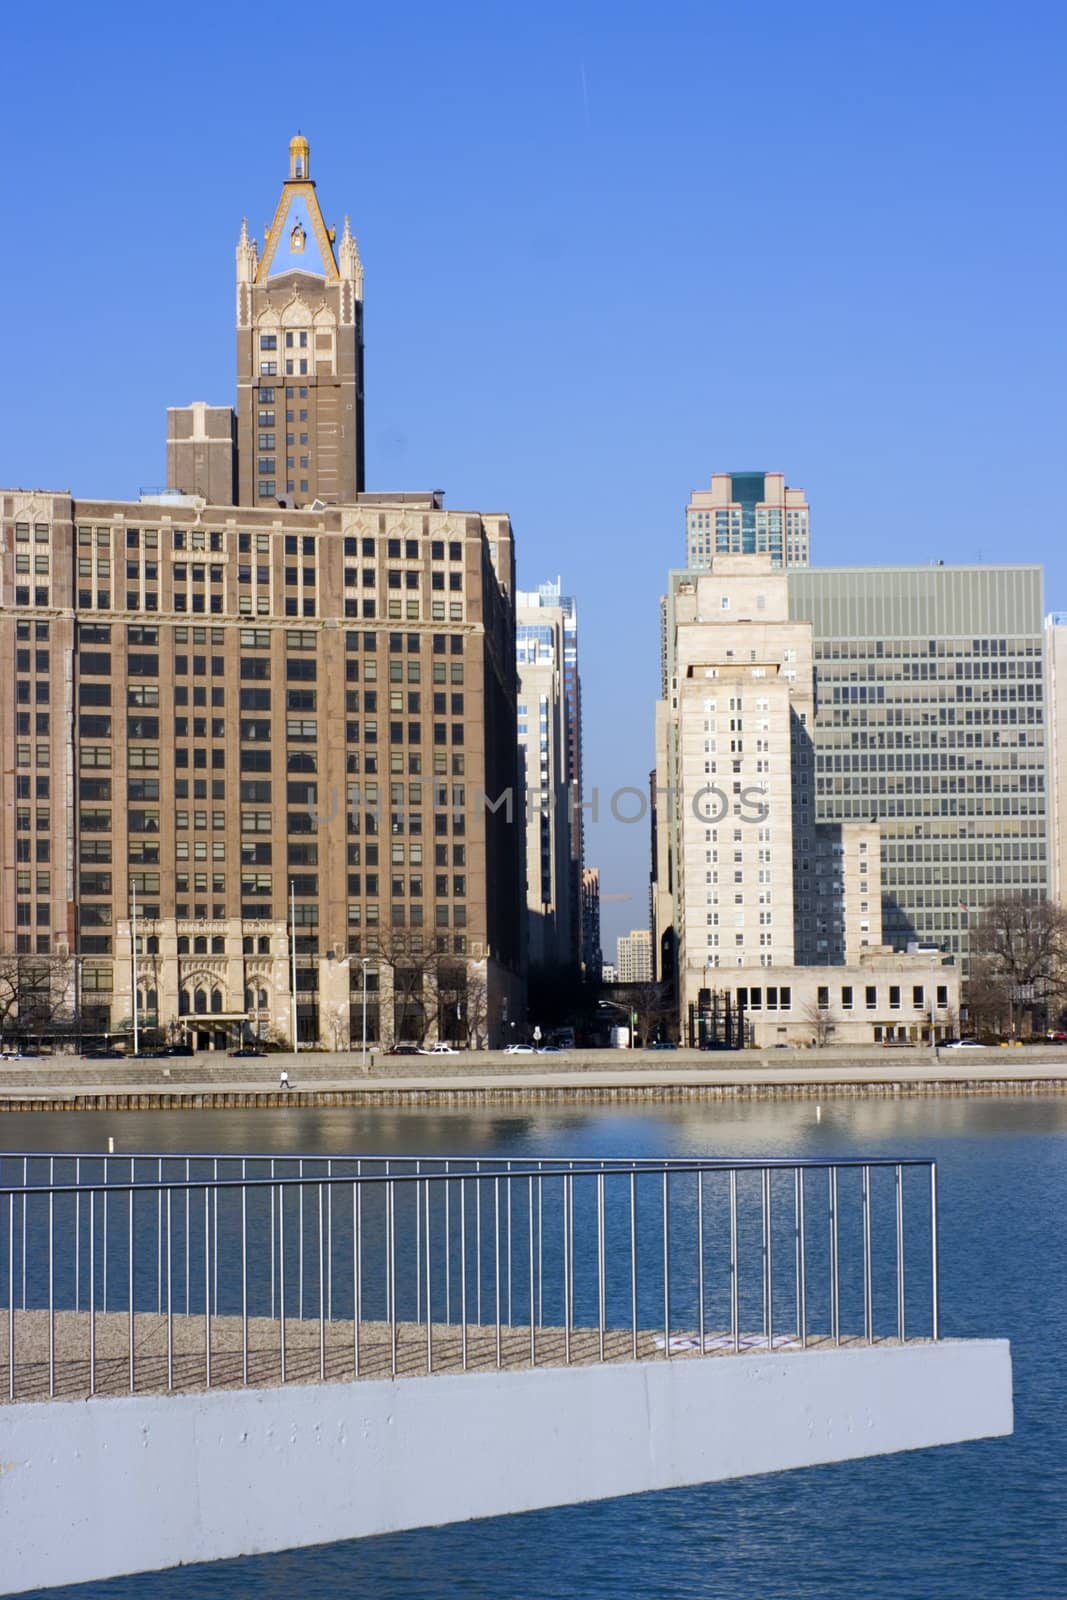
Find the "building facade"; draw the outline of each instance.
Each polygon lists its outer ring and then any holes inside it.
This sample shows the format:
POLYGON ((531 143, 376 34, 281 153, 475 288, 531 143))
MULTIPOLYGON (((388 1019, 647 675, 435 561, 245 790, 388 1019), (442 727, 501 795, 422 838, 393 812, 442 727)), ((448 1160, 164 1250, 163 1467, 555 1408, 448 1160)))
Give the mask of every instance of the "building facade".
POLYGON ((813 625, 790 614, 789 579, 768 554, 714 556, 708 571, 672 574, 667 651, 669 693, 657 712, 657 820, 653 877, 657 971, 662 973, 669 932, 677 981, 682 1036, 696 1043, 713 993, 725 995, 733 1015, 747 1015, 752 1041, 774 1043, 781 1028, 789 1041, 828 1032, 830 1017, 818 1015, 820 997, 832 979, 803 976, 811 969, 834 969, 834 983, 875 997, 870 1010, 850 1007, 838 1026, 849 1042, 862 1042, 903 1026, 946 1033, 958 1011, 958 976, 937 954, 898 955, 883 943, 879 830, 869 819, 821 824, 816 812, 817 723, 813 625), (922 993, 919 1016, 897 1017, 906 967, 913 996, 922 993))
POLYGON ((1046 664, 1046 696, 1048 732, 1049 895, 1061 906, 1067 905, 1067 613, 1049 613, 1045 626, 1046 664))
POLYGON ((600 906, 600 873, 597 867, 582 867, 582 906, 581 921, 582 943, 582 970, 586 978, 595 983, 602 982, 604 966, 601 939, 600 906))
POLYGON ((239 503, 300 505, 351 502, 364 488, 363 268, 347 216, 339 239, 324 218, 310 171, 309 142, 298 134, 290 143, 289 171, 261 249, 243 223, 236 253, 239 503))
POLYGON ((347 224, 336 252, 309 179, 306 140, 290 145, 290 172, 261 256, 244 231, 238 250, 239 400, 237 415, 201 403, 168 413, 169 490, 134 502, 76 500, 63 493, 0 490, 0 661, 12 690, 0 703, 0 860, 0 954, 60 986, 56 1015, 90 1034, 152 1028, 212 1049, 251 1036, 342 1046, 367 1038, 385 1044, 437 1036, 477 1044, 495 1042, 521 1011, 523 841, 517 753, 513 538, 507 516, 445 510, 440 494, 362 492, 362 273, 347 224), (289 430, 298 463, 306 431, 308 463, 288 468, 289 430))
POLYGON ((574 597, 563 595, 561 580, 516 593, 516 654, 519 677, 519 739, 525 774, 527 822, 526 842, 528 937, 529 960, 532 966, 577 968, 583 951, 583 823, 581 759, 581 685, 578 667, 577 607, 574 597))
POLYGON ((1049 828, 1042 571, 1038 566, 823 568, 788 574, 790 617, 811 624, 817 710, 814 739, 815 812, 820 823, 876 822, 880 833, 884 941, 901 950, 914 943, 938 947, 966 960, 968 927, 991 901, 1008 895, 1043 896, 1049 889, 1049 828))
POLYGON ((783 473, 744 472, 712 474, 709 489, 693 491, 686 513, 687 565, 691 571, 706 568, 716 554, 767 554, 776 567, 807 567, 810 559, 809 509, 803 491, 786 487, 783 473))
POLYGON ((616 945, 617 958, 615 966, 616 980, 619 984, 651 983, 653 977, 651 943, 651 933, 645 929, 638 929, 617 938, 616 945))

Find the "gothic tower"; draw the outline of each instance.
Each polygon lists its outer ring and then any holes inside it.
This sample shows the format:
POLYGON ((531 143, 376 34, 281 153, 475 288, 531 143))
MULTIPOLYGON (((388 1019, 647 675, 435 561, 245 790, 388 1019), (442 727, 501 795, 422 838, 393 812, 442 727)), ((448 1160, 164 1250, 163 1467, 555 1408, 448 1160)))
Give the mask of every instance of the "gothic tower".
POLYGON ((243 223, 236 251, 239 505, 306 505, 317 499, 332 504, 351 502, 364 487, 364 426, 362 305, 363 270, 347 216, 340 240, 324 220, 309 169, 309 142, 299 134, 291 140, 289 170, 271 225, 265 229, 262 254, 243 223))

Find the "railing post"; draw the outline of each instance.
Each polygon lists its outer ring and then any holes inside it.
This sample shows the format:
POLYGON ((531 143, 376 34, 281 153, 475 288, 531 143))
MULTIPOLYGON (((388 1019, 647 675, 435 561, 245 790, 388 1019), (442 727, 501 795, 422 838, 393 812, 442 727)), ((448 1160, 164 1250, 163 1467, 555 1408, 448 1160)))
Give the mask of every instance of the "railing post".
POLYGON ((664 1354, 666 1359, 670 1358, 670 1340, 671 1312, 669 1244, 670 1240, 669 1219, 669 1172, 666 1168, 663 1173, 662 1190, 663 1260, 663 1274, 664 1296, 663 1302, 664 1322, 664 1354))
POLYGON ((606 1288, 605 1190, 605 1181, 603 1169, 597 1175, 597 1247, 598 1279, 598 1317, 599 1358, 602 1363, 605 1357, 606 1288))
POLYGON ((465 1372, 468 1368, 467 1296, 467 1254, 466 1231, 466 1177, 461 1175, 459 1179, 460 1189, 460 1282, 461 1304, 461 1340, 462 1368, 465 1372))
POLYGON ((930 1168, 931 1240, 932 1294, 932 1337, 934 1341, 940 1341, 940 1297, 939 1293, 938 1222, 937 1177, 936 1162, 931 1161, 930 1168))
POLYGON ((729 1171, 730 1239, 730 1282, 731 1304, 731 1331, 735 1354, 740 1350, 739 1279, 738 1248, 738 1207, 737 1174, 736 1168, 729 1171))
MULTIPOLYGON (((428 1176, 424 1182, 424 1237, 426 1260, 425 1300, 427 1325, 427 1373, 432 1374, 433 1366, 432 1275, 431 1230, 431 1180, 428 1176)), ((416 1190, 416 1205, 418 1202, 418 1194, 416 1190)))
POLYGON ((55 1394, 55 1371, 56 1367, 55 1344, 54 1266, 55 1262, 54 1235, 54 1194, 50 1189, 48 1199, 48 1299, 49 1393, 52 1398, 55 1394))
POLYGON ((534 1232, 534 1180, 532 1174, 527 1177, 528 1221, 529 1312, 530 1328, 530 1362, 532 1368, 536 1365, 535 1281, 534 1232))
POLYGON ((698 1329, 699 1349, 702 1355, 705 1351, 705 1255, 704 1232, 704 1173, 699 1169, 696 1175, 697 1185, 697 1276, 698 1302, 698 1329))
POLYGON ((15 1197, 13 1191, 9 1194, 8 1213, 8 1351, 9 1373, 8 1386, 9 1398, 13 1400, 15 1396, 15 1312, 14 1283, 15 1197))
POLYGON ((905 1317, 906 1313, 905 1296, 904 1223, 903 1167, 899 1164, 895 1167, 896 1234, 897 1334, 899 1342, 905 1342, 905 1317))
POLYGON ((840 1344, 839 1272, 838 1193, 837 1166, 831 1166, 829 1173, 830 1207, 830 1308, 831 1336, 836 1344, 840 1344))
POLYGON ((638 1283, 637 1279, 638 1263, 637 1239, 636 1183, 637 1173, 632 1169, 629 1175, 630 1218, 631 1292, 631 1330, 632 1356, 635 1361, 638 1355, 638 1283))
POLYGON ((571 1257, 573 1246, 573 1237, 571 1233, 571 1187, 574 1179, 566 1172, 563 1177, 564 1289, 564 1328, 565 1360, 568 1365, 571 1359, 571 1319, 572 1315, 571 1294, 572 1281, 571 1270, 571 1257))
POLYGON ((798 1334, 802 1348, 807 1348, 806 1277, 805 1197, 804 1169, 798 1167, 796 1171, 795 1194, 797 1236, 796 1245, 797 1305, 798 1334))
POLYGON ((873 1283, 871 1237, 871 1197, 870 1166, 865 1164, 862 1170, 863 1255, 864 1311, 864 1330, 867 1343, 872 1344, 874 1339, 873 1314, 873 1283))

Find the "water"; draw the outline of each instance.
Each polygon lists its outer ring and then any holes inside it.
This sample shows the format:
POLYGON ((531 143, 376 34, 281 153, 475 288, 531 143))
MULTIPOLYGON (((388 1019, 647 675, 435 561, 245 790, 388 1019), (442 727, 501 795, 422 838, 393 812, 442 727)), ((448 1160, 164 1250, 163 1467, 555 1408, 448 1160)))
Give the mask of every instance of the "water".
POLYGON ((0 1133, 5 1148, 105 1149, 111 1133, 118 1151, 151 1150, 520 1155, 936 1155, 940 1165, 943 1319, 948 1335, 1008 1336, 1013 1344, 1017 1430, 1012 1438, 343 1544, 51 1591, 80 1600, 329 1600, 351 1594, 362 1600, 663 1600, 1003 1600, 1063 1600, 1067 1595, 1067 1256, 1060 1231, 1067 1211, 1067 1100, 1044 1098, 829 1102, 818 1122, 811 1102, 661 1108, 654 1111, 411 1112, 301 1109, 242 1113, 87 1114, 3 1117, 0 1133))

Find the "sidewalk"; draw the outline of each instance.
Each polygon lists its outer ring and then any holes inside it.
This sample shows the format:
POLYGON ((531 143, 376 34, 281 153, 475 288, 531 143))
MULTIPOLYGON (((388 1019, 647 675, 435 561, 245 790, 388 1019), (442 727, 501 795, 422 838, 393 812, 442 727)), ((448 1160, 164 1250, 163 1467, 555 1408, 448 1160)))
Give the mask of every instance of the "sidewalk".
POLYGON ((60 1057, 0 1063, 0 1109, 106 1109, 299 1104, 453 1104, 470 1098, 575 1100, 672 1098, 807 1097, 817 1095, 1057 1092, 1067 1091, 1067 1048, 1029 1047, 1024 1049, 872 1051, 861 1056, 827 1050, 722 1053, 582 1051, 550 1059, 475 1052, 453 1056, 378 1058, 363 1072, 358 1052, 277 1054, 262 1058, 202 1057, 122 1062, 60 1057), (281 1068, 289 1073, 290 1089, 278 1089, 281 1068))

